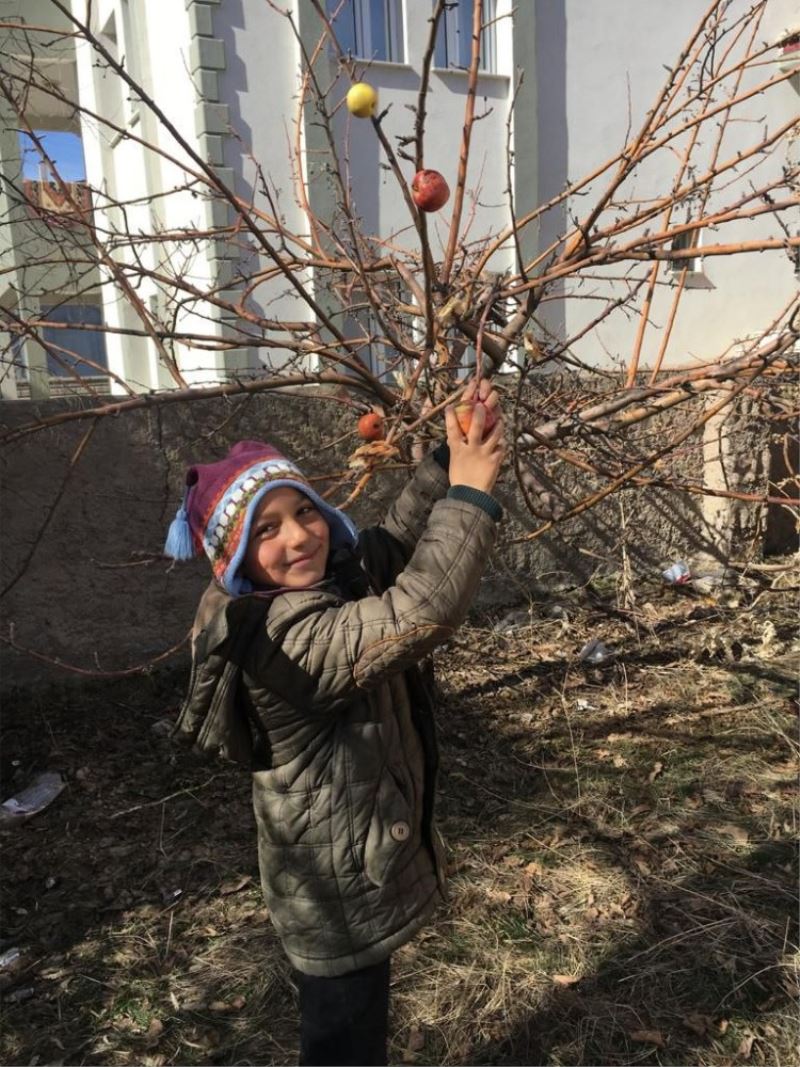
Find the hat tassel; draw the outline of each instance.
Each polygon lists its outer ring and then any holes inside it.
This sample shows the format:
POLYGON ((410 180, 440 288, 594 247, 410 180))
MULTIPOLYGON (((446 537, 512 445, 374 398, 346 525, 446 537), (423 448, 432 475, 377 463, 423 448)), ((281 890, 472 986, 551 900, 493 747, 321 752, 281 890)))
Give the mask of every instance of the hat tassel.
POLYGON ((164 547, 164 555, 179 561, 187 561, 194 557, 195 551, 184 498, 183 502, 169 528, 167 537, 164 547))

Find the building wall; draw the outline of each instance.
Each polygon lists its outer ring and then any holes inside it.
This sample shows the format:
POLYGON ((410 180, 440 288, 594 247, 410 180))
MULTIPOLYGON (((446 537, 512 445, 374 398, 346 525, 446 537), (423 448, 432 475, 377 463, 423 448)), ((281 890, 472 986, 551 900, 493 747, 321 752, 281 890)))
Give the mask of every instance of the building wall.
MULTIPOLYGON (((536 4, 538 118, 539 132, 539 197, 545 201, 619 152, 632 131, 637 131, 666 77, 665 65, 673 64, 704 9, 693 0, 673 0, 668 9, 634 0, 606 0, 594 3, 568 0, 563 4, 536 4)), ((722 355, 731 342, 766 328, 796 291, 797 280, 784 249, 748 257, 716 257, 703 263, 709 287, 686 289, 667 353, 667 365, 680 366, 722 355)), ((798 84, 796 78, 748 101, 728 128, 719 157, 728 160, 753 143, 763 129, 774 129, 798 114, 798 84)), ((628 361, 638 322, 618 314, 576 345, 575 352, 594 366, 628 361)), ((625 187, 630 196, 649 197, 671 189, 677 171, 678 155, 663 149, 638 172, 634 182, 625 187)), ((573 299, 547 305, 543 315, 553 330, 569 336, 576 333, 600 310, 595 303, 573 299)), ((788 157, 786 140, 772 154, 766 166, 751 174, 745 168, 737 184, 729 184, 709 201, 709 210, 734 202, 753 182, 758 185, 782 171, 788 157)), ((783 234, 769 215, 713 230, 703 238, 708 243, 727 243, 783 234)), ((642 353, 642 363, 652 363, 659 348, 674 293, 672 285, 660 285, 651 314, 652 325, 642 353)), ((541 228, 541 247, 569 229, 567 211, 581 219, 603 184, 595 182, 588 197, 575 197, 567 207, 551 212, 541 228)), ((758 40, 773 43, 798 15, 794 0, 769 0, 758 40)), ((777 63, 762 63, 742 84, 743 90, 778 73, 777 63)), ((704 134, 696 156, 698 163, 709 158, 716 128, 713 123, 704 134)), ((731 18, 746 12, 747 0, 735 0, 730 6, 731 18)), ((674 142, 679 150, 686 144, 686 137, 674 142)), ((674 222, 686 222, 683 212, 674 217, 674 222)), ((620 275, 619 266, 604 273, 620 275)), ((793 224, 800 222, 799 208, 793 224)))
MULTIPOLYGON (((511 0, 497 0, 497 73, 480 75, 467 188, 468 243, 500 230, 508 222, 507 135, 511 97, 521 74, 513 128, 513 186, 519 215, 613 155, 644 114, 699 13, 695 0, 675 0, 666 19, 656 7, 630 0, 534 2, 512 8, 511 0)), ((298 116, 300 48, 289 23, 271 4, 232 0, 162 0, 157 8, 130 0, 97 0, 91 7, 95 30, 116 18, 117 50, 189 144, 245 202, 272 213, 263 185, 268 186, 289 230, 304 236, 309 224, 298 204, 293 149, 300 143, 314 211, 324 218, 334 215, 336 195, 320 163, 321 134, 309 110, 298 116)), ((128 133, 157 145, 170 159, 145 150, 131 137, 100 134, 91 119, 84 120, 84 144, 90 183, 126 203, 127 228, 142 232, 204 229, 234 220, 229 206, 187 187, 197 166, 145 106, 128 99, 113 77, 106 77, 88 48, 77 46, 80 98, 86 107, 116 119, 128 133)), ((705 288, 687 289, 668 352, 669 366, 720 355, 723 346, 763 328, 797 285, 788 256, 780 249, 746 260, 718 257, 705 263, 705 288)), ((370 123, 352 118, 341 104, 349 82, 337 77, 330 49, 323 49, 316 65, 334 121, 337 150, 344 160, 362 235, 375 234, 413 252, 418 242, 402 197, 370 123)), ((241 296, 234 271, 247 234, 238 242, 209 241, 196 247, 177 239, 139 251, 148 267, 167 272, 176 265, 199 295, 186 301, 175 326, 181 331, 235 335, 236 322, 217 323, 218 313, 201 295, 215 286, 227 297, 241 296)), ((411 133, 432 0, 405 0, 403 63, 359 64, 359 71, 379 89, 384 131, 392 144, 411 133)), ((466 72, 433 70, 429 94, 425 162, 455 182, 467 84, 466 72)), ((111 336, 108 345, 110 368, 140 389, 173 385, 149 340, 111 336)), ((731 155, 748 142, 761 121, 774 125, 797 113, 797 90, 788 82, 750 105, 744 114, 754 121, 731 125, 722 155, 731 155)), ((183 344, 177 347, 184 378, 192 385, 220 379, 232 370, 260 365, 258 354, 244 346, 226 355, 183 344)), ((618 314, 577 345, 577 354, 598 367, 627 361, 637 322, 618 314)), ((293 321, 314 316, 303 300, 281 279, 259 285, 249 296, 254 311, 293 321)), ((597 311, 596 302, 559 299, 557 293, 541 309, 542 320, 560 337, 575 334, 597 311)), ((522 236, 526 257, 571 229, 568 211, 580 216, 592 195, 550 212, 522 236)), ((643 168, 627 193, 647 197, 672 185, 675 155, 665 150, 643 168)), ((675 290, 665 283, 657 292, 642 360, 653 362, 675 290)), ((104 294, 106 320, 111 327, 141 329, 139 317, 109 287, 104 294)), ((307 50, 312 51, 319 32, 312 6, 295 0, 288 5, 307 50)), ((763 38, 770 41, 792 16, 793 0, 770 0, 762 29, 763 38)), ((775 230, 768 217, 720 230, 708 239, 753 239, 775 230)), ((165 304, 157 283, 145 280, 136 292, 157 319, 165 304)), ((447 209, 428 218, 434 255, 443 255, 447 209)), ((514 262, 510 244, 488 266, 500 271, 514 262)), ((110 208, 99 220, 110 228, 123 225, 120 211, 110 208)), ((270 265, 267 255, 245 256, 247 268, 270 265)), ((785 152, 781 145, 770 163, 773 170, 783 165, 785 152)), ((265 358, 279 365, 287 354, 277 348, 265 358)), ((411 181, 414 165, 401 159, 404 180, 411 181)), ((87 0, 72 0, 75 13, 85 15, 87 0)), ((748 0, 733 0, 732 11, 744 11, 748 0)))

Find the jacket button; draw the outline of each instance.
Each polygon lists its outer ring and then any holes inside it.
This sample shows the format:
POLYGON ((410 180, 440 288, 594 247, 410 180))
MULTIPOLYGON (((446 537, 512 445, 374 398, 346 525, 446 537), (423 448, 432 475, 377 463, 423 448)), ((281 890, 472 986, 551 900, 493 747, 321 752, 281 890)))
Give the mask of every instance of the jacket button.
POLYGON ((398 842, 406 841, 410 835, 410 828, 407 822, 403 821, 398 821, 393 823, 390 829, 390 834, 393 839, 398 842))

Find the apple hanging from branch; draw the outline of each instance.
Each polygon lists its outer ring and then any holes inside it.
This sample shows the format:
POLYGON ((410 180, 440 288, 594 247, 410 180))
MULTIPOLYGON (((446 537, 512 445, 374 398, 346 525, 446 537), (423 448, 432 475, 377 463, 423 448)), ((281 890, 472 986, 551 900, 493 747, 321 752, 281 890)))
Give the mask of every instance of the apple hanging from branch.
POLYGON ((432 169, 422 169, 416 173, 411 183, 412 197, 419 210, 426 212, 433 212, 442 208, 449 198, 450 190, 446 181, 440 172, 432 169))
POLYGON ((346 96, 346 105, 350 113, 359 118, 369 118, 375 115, 378 103, 378 94, 373 86, 365 82, 357 82, 352 85, 346 96))
POLYGON ((385 437, 385 430, 383 417, 379 412, 371 411, 362 415, 359 419, 357 425, 357 431, 360 438, 365 441, 370 442, 381 440, 385 437))

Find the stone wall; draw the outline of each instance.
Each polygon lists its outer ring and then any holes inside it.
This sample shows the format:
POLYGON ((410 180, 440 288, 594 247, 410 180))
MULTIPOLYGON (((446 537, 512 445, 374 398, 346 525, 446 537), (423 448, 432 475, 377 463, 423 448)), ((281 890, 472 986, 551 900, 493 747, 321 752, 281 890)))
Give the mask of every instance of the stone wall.
MULTIPOLYGON (((178 565, 159 556, 166 530, 179 502, 184 470, 191 462, 218 459, 233 441, 252 437, 270 439, 310 472, 329 473, 341 470, 354 445, 352 409, 306 396, 266 395, 169 404, 119 416, 73 422, 18 438, 0 453, 3 516, 0 567, 1 638, 0 683, 7 687, 66 675, 47 661, 58 660, 91 671, 113 671, 144 663, 180 642, 190 625, 195 604, 208 578, 205 560, 178 565), (18 647, 39 652, 47 662, 11 648, 8 635, 18 647), (335 448, 328 443, 344 434, 335 448)), ((598 571, 615 572, 621 561, 619 498, 613 499, 533 540, 523 540, 533 524, 508 472, 497 491, 506 508, 502 544, 483 582, 480 604, 489 609, 581 583, 598 571)), ((636 573, 655 575, 672 560, 714 550, 714 535, 703 515, 701 497, 650 489, 623 494, 630 558, 636 573)), ((362 526, 377 519, 406 474, 398 470, 378 477, 351 511, 362 526)), ((7 430, 71 408, 79 402, 62 400, 43 403, 7 402, 0 404, 0 424, 7 430)), ((699 447, 686 473, 698 474, 699 447)), ((169 662, 186 655, 185 645, 169 662)))

